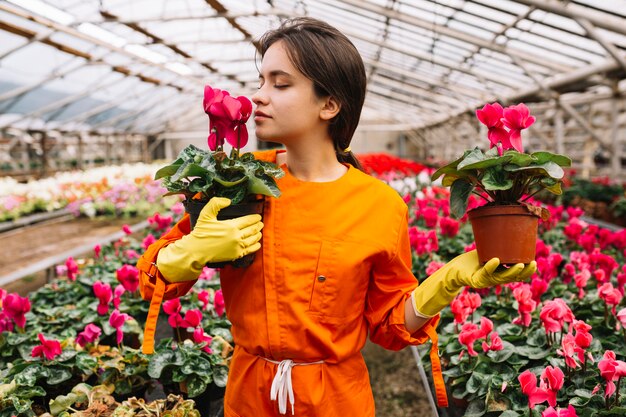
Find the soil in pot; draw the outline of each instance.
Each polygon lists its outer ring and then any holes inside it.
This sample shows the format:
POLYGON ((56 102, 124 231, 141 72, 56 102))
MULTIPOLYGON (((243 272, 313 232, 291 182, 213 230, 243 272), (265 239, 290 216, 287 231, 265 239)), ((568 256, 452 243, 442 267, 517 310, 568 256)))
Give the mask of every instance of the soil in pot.
MULTIPOLYGON (((218 220, 227 220, 240 217, 251 214, 263 214, 264 202, 264 197, 252 196, 250 200, 245 200, 238 204, 232 205, 220 210, 217 217, 218 220)), ((208 263, 206 266, 210 268, 221 268, 227 265, 239 268, 247 267, 252 264, 255 257, 255 253, 251 253, 241 258, 228 262, 220 262, 208 263)), ((207 202, 196 200, 183 200, 186 212, 190 215, 191 228, 195 227, 195 224, 201 211, 207 202)))
POLYGON ((539 217, 531 212, 523 205, 503 205, 499 206, 482 206, 468 212, 468 216, 472 225, 479 261, 484 264, 492 258, 496 257, 500 259, 501 264, 529 263, 535 259, 535 254, 538 223, 539 217))

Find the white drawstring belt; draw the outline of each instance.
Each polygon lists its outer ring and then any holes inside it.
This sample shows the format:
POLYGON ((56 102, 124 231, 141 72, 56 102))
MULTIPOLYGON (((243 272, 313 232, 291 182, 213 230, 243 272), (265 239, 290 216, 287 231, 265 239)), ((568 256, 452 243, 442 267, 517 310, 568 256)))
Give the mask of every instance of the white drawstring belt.
POLYGON ((293 390, 291 371, 294 366, 298 366, 318 364, 322 364, 323 361, 304 363, 296 363, 289 359, 281 361, 276 361, 263 357, 261 357, 267 361, 278 365, 276 373, 271 385, 270 400, 273 401, 278 401, 279 414, 287 414, 287 399, 291 405, 291 414, 295 416, 295 398, 293 390))

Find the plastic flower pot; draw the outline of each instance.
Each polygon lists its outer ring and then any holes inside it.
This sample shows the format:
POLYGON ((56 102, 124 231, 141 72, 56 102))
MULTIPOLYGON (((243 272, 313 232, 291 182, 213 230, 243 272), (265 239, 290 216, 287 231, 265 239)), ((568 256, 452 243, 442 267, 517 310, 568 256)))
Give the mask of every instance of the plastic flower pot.
MULTIPOLYGON (((244 200, 243 202, 229 206, 220 210, 217 217, 218 220, 227 220, 253 214, 263 214, 264 202, 264 197, 255 195, 249 200, 244 200)), ((208 201, 190 200, 185 200, 183 203, 185 210, 190 216, 191 229, 194 228, 200 213, 208 201)), ((233 261, 208 263, 206 266, 210 268, 221 268, 227 265, 239 268, 247 267, 252 264, 256 253, 252 253, 233 261)))
POLYGON ((468 217, 472 225, 479 261, 483 264, 495 257, 499 258, 501 264, 531 263, 535 258, 538 223, 539 217, 523 205, 498 205, 479 207, 468 212, 468 217))

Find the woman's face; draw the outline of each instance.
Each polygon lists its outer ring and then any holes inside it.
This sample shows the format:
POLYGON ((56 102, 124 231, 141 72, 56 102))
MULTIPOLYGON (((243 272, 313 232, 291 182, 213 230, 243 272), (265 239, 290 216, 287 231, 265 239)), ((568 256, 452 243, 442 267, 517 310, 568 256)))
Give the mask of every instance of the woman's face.
POLYGON ((256 135, 260 140, 277 142, 288 145, 321 127, 326 128, 326 122, 319 116, 326 100, 315 95, 312 81, 306 77, 293 66, 286 52, 282 41, 278 41, 270 46, 266 52, 262 61, 259 77, 259 90, 251 97, 256 106, 254 117, 256 125, 256 135))

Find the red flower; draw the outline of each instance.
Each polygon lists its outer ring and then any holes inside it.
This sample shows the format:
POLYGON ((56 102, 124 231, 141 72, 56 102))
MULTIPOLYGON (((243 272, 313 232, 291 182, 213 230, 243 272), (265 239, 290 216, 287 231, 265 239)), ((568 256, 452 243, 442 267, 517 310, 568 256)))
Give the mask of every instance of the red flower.
POLYGON ((26 319, 25 315, 31 308, 30 300, 26 297, 22 297, 17 294, 12 293, 7 295, 6 295, 2 301, 2 305, 4 313, 8 318, 12 319, 16 326, 23 329, 25 327, 26 319))
POLYGON ((41 343, 41 345, 34 346, 31 352, 31 355, 33 358, 38 357, 44 357, 48 360, 53 360, 54 358, 62 353, 61 345, 60 345, 59 341, 51 339, 46 339, 42 333, 38 333, 38 337, 41 343))
POLYGON ((150 245, 156 241, 156 239, 152 234, 148 234, 142 243, 142 248, 145 250, 147 250, 150 245))
POLYGON ((556 395, 558 391, 562 388, 564 381, 564 373, 557 367, 547 366, 541 376, 541 382, 540 386, 544 389, 547 395, 547 400, 549 405, 553 407, 556 406, 556 395))
POLYGON ((94 251, 95 258, 99 258, 101 251, 101 245, 97 244, 98 245, 95 245, 93 249, 94 251))
POLYGON ((86 326, 84 330, 77 335, 76 339, 76 343, 82 347, 84 347, 86 344, 95 342, 99 338, 101 334, 101 329, 93 323, 91 323, 86 326))
POLYGON ((626 308, 622 308, 617 314, 617 318, 620 322, 623 327, 626 328, 626 308))
POLYGON ((123 333, 122 328, 125 322, 133 318, 129 315, 124 313, 120 313, 116 308, 111 314, 109 319, 109 323, 112 327, 116 329, 116 340, 118 345, 122 343, 123 337, 123 333))
POLYGON ((179 327, 185 327, 183 328, 194 327, 198 327, 202 320, 202 315, 201 311, 197 309, 193 309, 186 312, 184 320, 180 321, 179 327))
POLYGON ((224 314, 225 308, 225 304, 223 294, 221 289, 220 289, 215 292, 214 297, 214 307, 215 311, 218 316, 222 316, 224 314))
POLYGON ((122 227, 122 231, 127 235, 131 235, 133 233, 129 225, 128 224, 124 224, 122 227))
POLYGON ((206 346, 202 348, 206 353, 210 354, 212 353, 212 349, 210 347, 212 341, 212 337, 206 333, 204 331, 201 327, 199 327, 194 330, 193 334, 193 338, 194 342, 198 344, 202 343, 206 343, 206 346))
POLYGON ((138 289, 139 283, 139 270, 135 267, 131 265, 126 264, 119 268, 116 272, 116 276, 119 282, 123 285, 124 289, 130 292, 134 292, 138 289))
POLYGON ((99 300, 99 304, 97 308, 98 315, 104 315, 108 313, 109 305, 111 301, 112 297, 112 290, 109 284, 96 281, 93 285, 94 294, 99 300))
POLYGON ((224 145, 224 139, 235 148, 239 149, 247 144, 248 138, 248 132, 245 124, 252 112, 252 104, 248 98, 242 96, 235 98, 231 97, 228 92, 217 89, 213 89, 207 85, 204 91, 204 100, 203 104, 205 112, 209 116, 210 124, 209 126, 210 132, 208 139, 208 145, 211 150, 215 150, 224 145))
POLYGON ((69 280, 74 282, 78 273, 78 266, 74 259, 72 257, 68 257, 65 264, 67 269, 67 275, 69 280))
POLYGON ((522 393, 528 396, 529 404, 529 408, 534 408, 536 404, 540 404, 547 400, 548 395, 545 389, 537 387, 537 377, 529 370, 527 370, 518 376, 518 381, 520 382, 521 386, 522 393))
POLYGON ((439 220, 439 225, 441 232, 443 236, 453 237, 457 235, 459 231, 460 223, 456 220, 449 217, 441 217, 439 220))
POLYGON ((488 138, 490 142, 490 148, 497 147, 501 156, 502 150, 511 149, 510 134, 503 126, 502 115, 503 117, 503 107, 498 103, 494 103, 492 104, 485 104, 482 109, 476 110, 476 115, 480 122, 487 126, 488 130, 488 138))
POLYGON ((574 321, 574 316, 570 309, 567 305, 564 300, 560 298, 555 299, 546 302, 540 313, 540 318, 544 327, 545 327, 547 333, 561 331, 563 326, 564 322, 570 323, 574 321))
POLYGON ((509 138, 511 146, 519 152, 523 152, 523 149, 521 141, 521 130, 528 128, 535 122, 535 117, 531 116, 528 108, 522 103, 505 108, 502 112, 503 116, 502 121, 504 125, 510 129, 510 134, 509 138))

